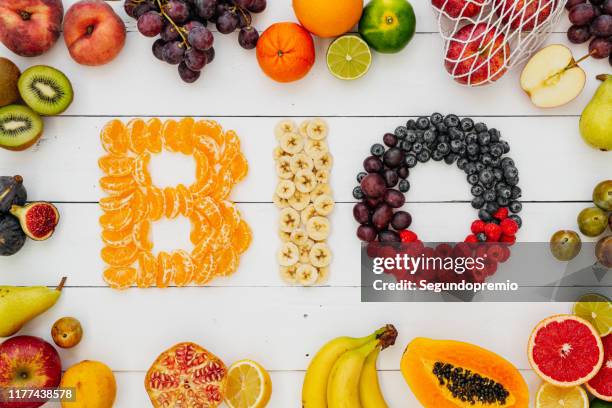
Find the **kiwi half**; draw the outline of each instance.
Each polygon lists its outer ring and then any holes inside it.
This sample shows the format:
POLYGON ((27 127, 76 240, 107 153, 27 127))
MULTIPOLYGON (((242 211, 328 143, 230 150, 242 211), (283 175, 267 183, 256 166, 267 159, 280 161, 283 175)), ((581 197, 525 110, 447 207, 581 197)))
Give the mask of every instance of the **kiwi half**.
POLYGON ((9 105, 4 107, 0 108, 0 147, 10 150, 23 150, 31 146, 39 139, 42 134, 44 126, 41 117, 35 112, 26 106, 18 105, 9 105))
POLYGON ((14 103, 18 100, 19 96, 17 85, 20 72, 17 66, 11 61, 5 58, 0 58, 0 107, 14 103))
POLYGON ((56 115, 65 111, 72 102, 73 98, 73 91, 72 86, 68 78, 60 71, 52 67, 41 65, 29 67, 20 77, 18 83, 19 91, 24 102, 37 113, 47 116, 52 115, 56 115))

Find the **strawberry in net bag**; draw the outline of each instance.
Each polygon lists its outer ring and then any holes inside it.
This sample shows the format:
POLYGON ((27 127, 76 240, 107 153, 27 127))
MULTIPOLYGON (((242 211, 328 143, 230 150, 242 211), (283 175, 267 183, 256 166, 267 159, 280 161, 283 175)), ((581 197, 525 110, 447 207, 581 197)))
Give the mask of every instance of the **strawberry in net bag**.
POLYGON ((501 78, 507 70, 527 60, 532 53, 538 49, 560 19, 564 6, 565 0, 430 0, 436 13, 440 33, 445 43, 445 68, 454 80, 463 85, 474 86, 490 84, 501 78))

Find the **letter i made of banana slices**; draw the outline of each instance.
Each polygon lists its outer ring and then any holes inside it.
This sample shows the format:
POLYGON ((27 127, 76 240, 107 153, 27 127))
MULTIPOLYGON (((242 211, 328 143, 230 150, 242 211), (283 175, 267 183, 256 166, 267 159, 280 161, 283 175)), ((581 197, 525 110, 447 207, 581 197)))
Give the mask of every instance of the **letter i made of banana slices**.
POLYGON ((275 128, 275 134, 278 144, 273 153, 278 181, 273 200, 279 209, 279 235, 281 242, 277 255, 281 277, 286 283, 307 286, 325 283, 328 277, 332 254, 326 242, 332 228, 328 218, 335 205, 329 181, 333 160, 327 144, 328 126, 322 119, 305 120, 298 126, 292 120, 282 120, 275 128))

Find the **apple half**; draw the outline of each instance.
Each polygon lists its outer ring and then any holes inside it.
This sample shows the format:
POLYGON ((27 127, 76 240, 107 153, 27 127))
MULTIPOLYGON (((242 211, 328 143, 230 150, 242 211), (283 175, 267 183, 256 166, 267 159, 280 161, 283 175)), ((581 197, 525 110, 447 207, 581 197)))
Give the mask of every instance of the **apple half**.
POLYGON ((521 88, 528 94, 535 106, 543 108, 550 108, 564 105, 578 96, 584 88, 586 80, 586 74, 577 64, 570 50, 565 45, 553 44, 542 49, 531 58, 523 70, 520 79, 521 88))

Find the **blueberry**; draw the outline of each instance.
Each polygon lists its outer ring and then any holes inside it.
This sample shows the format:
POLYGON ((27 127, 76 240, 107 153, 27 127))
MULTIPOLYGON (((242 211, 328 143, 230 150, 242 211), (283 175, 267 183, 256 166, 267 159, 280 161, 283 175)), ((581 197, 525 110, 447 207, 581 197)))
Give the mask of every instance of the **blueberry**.
POLYGON ((505 141, 501 141, 500 143, 502 147, 504 155, 510 152, 510 147, 509 143, 505 141))
POLYGON ((397 174, 399 178, 404 179, 408 178, 409 174, 409 169, 404 165, 397 169, 397 174))
POLYGON ((440 161, 444 159, 445 155, 438 150, 434 150, 432 154, 431 153, 431 158, 435 161, 440 161))
POLYGON ((475 174, 477 171, 476 165, 473 163, 467 163, 464 169, 463 169, 468 175, 475 174))
POLYGON ((478 143, 478 137, 476 133, 471 132, 466 134, 465 139, 466 143, 470 144, 473 143, 475 144, 478 143))
POLYGON ((490 154, 495 157, 500 157, 503 153, 503 149, 501 145, 499 144, 495 144, 491 146, 490 154))
POLYGON ((406 123, 406 128, 410 130, 412 130, 416 129, 416 124, 415 120, 411 119, 409 119, 406 123))
POLYGON ((470 118, 463 118, 462 120, 461 118, 460 125, 461 129, 465 131, 469 131, 474 128, 474 123, 472 119, 470 118))
POLYGON ((488 128, 487 127, 484 123, 480 122, 479 122, 474 125, 474 130, 478 133, 483 132, 487 132, 488 128))
POLYGON ((437 129, 439 133, 441 133, 446 134, 448 131, 448 127, 443 123, 438 123, 436 126, 437 129))
POLYGON ((494 176, 492 171, 486 168, 481 171, 480 170, 479 178, 482 183, 486 185, 490 184, 494 180, 494 176))
POLYGON ((472 199, 471 204, 474 209, 480 209, 484 206, 485 202, 484 200, 481 196, 477 196, 472 199))
POLYGON ((356 199, 360 200, 364 198, 365 196, 363 192, 360 187, 355 187, 353 190, 353 197, 356 199))
POLYGON ((500 166, 500 157, 492 157, 491 160, 491 166, 497 168, 501 167, 500 166))
POLYGON ((430 160, 431 156, 429 151, 427 150, 422 150, 417 156, 417 160, 420 162, 424 163, 430 160))
POLYGON ((430 122, 435 125, 436 125, 443 122, 443 115, 439 113, 433 113, 430 118, 430 122))
POLYGON ((518 201, 511 201, 509 207, 510 211, 514 213, 519 213, 522 209, 522 204, 518 201))
POLYGON ((368 173, 364 172, 360 172, 359 174, 358 172, 357 179, 356 177, 358 183, 362 183, 361 182, 365 176, 367 176, 368 173))
POLYGON ((451 150, 452 152, 457 153, 461 152, 462 142, 459 140, 451 140, 450 145, 451 150))
POLYGON ((417 162, 417 159, 415 154, 410 153, 406 155, 405 160, 405 164, 408 168, 412 168, 416 166, 417 162))
POLYGON ((511 186, 516 186, 518 184, 519 180, 519 178, 517 177, 514 178, 506 179, 506 183, 511 186))
POLYGON ((485 190, 484 194, 483 192, 483 197, 487 202, 491 202, 495 200, 497 195, 496 194, 494 190, 485 190))
POLYGON ((493 218, 490 213, 483 209, 481 209, 478 214, 480 220, 487 222, 493 219, 493 218))
POLYGON ((458 168, 463 170, 468 163, 469 163, 467 159, 463 158, 459 158, 457 162, 457 166, 458 168))
POLYGON ((490 155, 485 153, 481 155, 481 161, 484 165, 489 166, 491 163, 491 159, 492 159, 490 155))
POLYGON ((490 151, 490 149, 488 145, 481 145, 480 148, 480 153, 483 154, 488 154, 490 151))
POLYGON ((503 188, 499 190, 499 195, 500 197, 506 199, 515 198, 517 197, 512 197, 512 192, 511 188, 507 187, 503 187, 503 188))
POLYGON ((437 147, 437 151, 438 151, 444 155, 448 155, 446 154, 450 153, 450 147, 448 143, 442 142, 440 143, 439 143, 437 147))
POLYGON ((493 214, 499 209, 499 205, 495 202, 487 202, 484 207, 485 210, 491 214, 493 214))
POLYGON ((416 125, 417 129, 425 130, 429 128, 430 124, 430 122, 429 118, 425 117, 419 117, 416 122, 416 125))
POLYGON ((444 119, 444 124, 448 127, 455 127, 459 125, 460 124, 460 120, 459 119, 456 115, 452 114, 448 114, 444 119))
POLYGON ((501 207, 505 207, 509 205, 510 201, 508 198, 506 198, 499 196, 496 201, 499 206, 501 207))
POLYGON ((450 140, 448 136, 446 135, 439 135, 437 139, 438 143, 448 143, 450 140))
POLYGON ((386 133, 383 137, 383 142, 386 146, 391 147, 393 147, 397 145, 398 141, 398 137, 395 135, 390 133, 386 133))
POLYGON ((475 143, 468 143, 467 146, 466 150, 469 155, 475 155, 479 153, 479 146, 475 143))
POLYGON ((424 142, 428 144, 429 144, 433 143, 436 139, 437 136, 435 132, 430 129, 429 129, 424 132, 424 142))
POLYGON ((503 171, 504 177, 507 178, 513 178, 518 176, 518 170, 516 167, 512 166, 506 166, 503 171))
POLYGON ((497 168, 496 168, 493 170, 493 174, 495 178, 495 180, 500 181, 503 179, 503 173, 501 169, 497 168))
POLYGON ((457 128, 450 128, 448 132, 449 136, 451 140, 463 140, 465 139, 465 135, 462 131, 457 128))
POLYGON ((384 146, 381 144, 380 144, 376 143, 378 144, 373 144, 370 151, 372 152, 370 153, 376 156, 381 156, 384 154, 385 150, 384 146))
POLYGON ((399 183, 399 184, 398 188, 400 192, 404 193, 408 192, 410 188, 410 184, 408 180, 401 180, 399 183))
POLYGON ((479 180, 479 179, 478 175, 474 174, 471 174, 467 176, 467 180, 470 185, 474 185, 478 184, 479 180))
POLYGON ((521 188, 515 185, 511 189, 511 198, 516 199, 521 197, 522 196, 522 192, 521 188))
POLYGON ((480 196, 484 193, 484 189, 482 186, 478 185, 473 185, 471 189, 471 192, 473 196, 480 196))
POLYGON ((412 152, 414 152, 416 154, 420 153, 423 149, 423 147, 422 143, 418 142, 415 142, 412 147, 412 152))
POLYGON ((416 133, 417 137, 416 141, 420 143, 423 143, 424 141, 424 130, 417 130, 416 133))
POLYGON ((487 237, 486 234, 482 233, 478 233, 480 234, 477 234, 477 237, 478 241, 482 242, 486 242, 487 241, 487 237))
POLYGON ((406 152, 410 151, 412 147, 412 144, 406 140, 401 140, 399 144, 399 147, 406 152))
POLYGON ((506 157, 501 160, 501 167, 504 168, 510 166, 515 166, 515 162, 510 157, 506 157))
POLYGON ((517 224, 520 229, 522 226, 522 221, 521 217, 515 214, 513 214, 508 217, 508 218, 514 220, 517 224))
POLYGON ((407 127, 403 126, 400 126, 395 129, 394 134, 398 139, 405 139, 407 135, 408 131, 407 127))
POLYGON ((478 141, 480 145, 484 146, 489 144, 491 140, 491 139, 490 135, 486 132, 480 132, 482 133, 478 133, 478 141))
POLYGON ((479 162, 475 162, 476 169, 479 173, 485 169, 486 167, 485 165, 479 162))
POLYGON ((413 129, 411 129, 407 131, 407 134, 405 140, 410 143, 414 143, 417 139, 417 135, 415 130, 413 129))
POLYGON ((447 154, 444 159, 445 163, 451 165, 449 164, 453 164, 456 159, 457 161, 458 156, 452 153, 448 154, 447 154))

